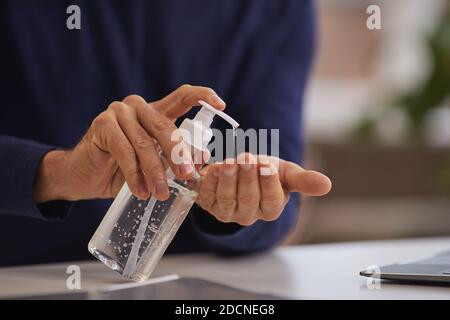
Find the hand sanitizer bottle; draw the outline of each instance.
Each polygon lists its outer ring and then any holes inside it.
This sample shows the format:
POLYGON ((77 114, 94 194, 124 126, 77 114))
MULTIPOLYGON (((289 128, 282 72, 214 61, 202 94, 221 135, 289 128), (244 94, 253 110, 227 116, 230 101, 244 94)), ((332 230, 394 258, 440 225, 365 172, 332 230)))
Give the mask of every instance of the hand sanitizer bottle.
MULTIPOLYGON (((123 186, 88 244, 88 250, 98 259, 124 277, 136 281, 143 281, 148 279, 170 243, 196 200, 200 178, 197 172, 193 178, 187 181, 176 179, 169 166, 166 173, 167 173, 170 196, 166 201, 159 201, 153 196, 146 200, 140 200, 131 193, 126 183, 123 186)), ((180 126, 184 143, 191 147, 194 158, 204 151, 212 137, 210 126, 215 115, 220 116, 235 128, 240 125, 226 114, 214 108, 202 100, 198 102, 203 106, 193 119, 185 119, 180 126)), ((167 163, 166 159, 161 155, 163 162, 167 163)))

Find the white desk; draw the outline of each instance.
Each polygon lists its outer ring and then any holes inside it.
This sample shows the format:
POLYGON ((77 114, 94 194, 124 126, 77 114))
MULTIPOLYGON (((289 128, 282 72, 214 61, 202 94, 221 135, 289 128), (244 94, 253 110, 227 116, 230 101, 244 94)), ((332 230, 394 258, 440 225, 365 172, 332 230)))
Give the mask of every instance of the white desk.
MULTIPOLYGON (((450 237, 438 238, 363 242, 285 247, 266 254, 236 258, 221 258, 209 255, 199 254, 170 256, 163 259, 154 274, 155 277, 170 274, 208 279, 235 287, 257 292, 274 294, 301 299, 450 299, 450 287, 417 286, 382 282, 380 290, 369 290, 366 285, 367 279, 358 275, 359 271, 371 265, 383 265, 408 260, 442 251, 450 250, 450 237)), ((37 294, 62 292, 66 290, 66 280, 68 276, 65 272, 68 264, 78 264, 81 269, 81 288, 87 290, 124 282, 113 272, 98 262, 83 262, 8 268, 0 268, 0 298, 37 294)))

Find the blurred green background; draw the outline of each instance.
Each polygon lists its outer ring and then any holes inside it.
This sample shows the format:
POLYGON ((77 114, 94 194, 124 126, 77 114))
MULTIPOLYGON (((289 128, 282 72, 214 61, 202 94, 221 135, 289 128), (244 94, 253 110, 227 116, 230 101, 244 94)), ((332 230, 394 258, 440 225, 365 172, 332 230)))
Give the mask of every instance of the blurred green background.
POLYGON ((319 39, 318 50, 313 74, 307 93, 304 116, 307 145, 305 166, 324 171, 333 179, 333 189, 329 196, 322 198, 304 198, 298 222, 287 243, 311 243, 446 235, 450 235, 450 0, 408 0, 388 1, 342 0, 317 0, 319 39), (366 7, 377 3, 381 8, 382 30, 369 30, 366 26, 366 7))

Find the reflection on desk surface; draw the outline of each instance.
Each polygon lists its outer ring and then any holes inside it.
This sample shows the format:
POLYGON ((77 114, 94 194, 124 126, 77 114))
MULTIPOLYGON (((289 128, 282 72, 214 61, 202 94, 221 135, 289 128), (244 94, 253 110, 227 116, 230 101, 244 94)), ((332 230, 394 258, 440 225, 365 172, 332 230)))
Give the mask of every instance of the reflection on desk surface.
POLYGON ((272 300, 281 298, 271 295, 254 293, 234 288, 207 280, 192 278, 181 278, 173 280, 149 284, 138 285, 122 289, 114 290, 75 292, 68 292, 59 294, 55 294, 36 296, 22 297, 22 299, 29 299, 38 300, 42 299, 51 300, 72 300, 77 299, 86 300, 90 299, 107 300, 164 300, 168 299, 181 300, 207 300, 211 299, 226 300, 232 299, 243 300, 272 300))

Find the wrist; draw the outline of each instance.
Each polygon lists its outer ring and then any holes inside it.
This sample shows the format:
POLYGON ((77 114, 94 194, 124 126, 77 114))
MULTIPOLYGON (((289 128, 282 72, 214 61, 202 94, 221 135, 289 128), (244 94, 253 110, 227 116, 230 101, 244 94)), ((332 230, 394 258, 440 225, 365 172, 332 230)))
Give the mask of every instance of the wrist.
POLYGON ((36 172, 36 173, 33 185, 33 197, 36 203, 42 203, 55 200, 68 200, 64 193, 65 184, 65 180, 63 176, 65 172, 62 165, 66 156, 66 152, 61 150, 54 150, 47 153, 42 159, 36 172))

